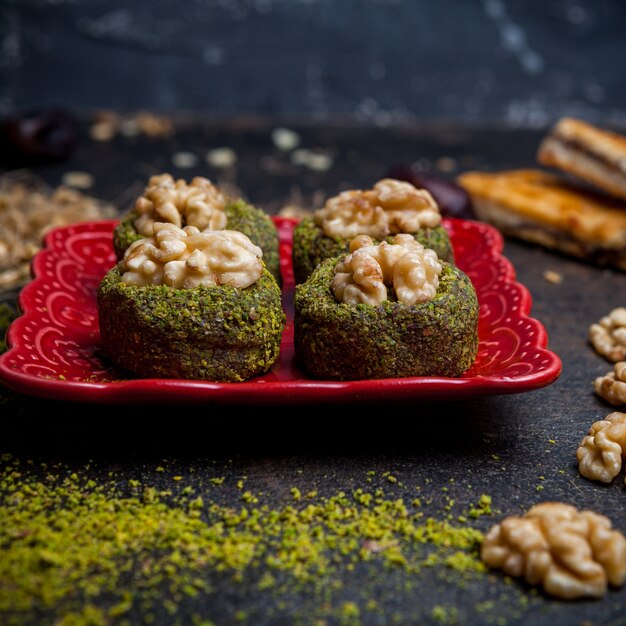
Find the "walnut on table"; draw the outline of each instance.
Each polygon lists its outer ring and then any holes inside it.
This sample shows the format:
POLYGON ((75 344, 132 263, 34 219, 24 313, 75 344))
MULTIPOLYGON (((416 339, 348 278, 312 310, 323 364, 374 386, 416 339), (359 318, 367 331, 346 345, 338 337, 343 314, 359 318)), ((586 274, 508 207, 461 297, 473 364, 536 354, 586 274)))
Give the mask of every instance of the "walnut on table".
POLYGON ((597 323, 591 325, 589 329, 589 339, 597 352, 613 362, 623 361, 626 360, 626 308, 620 307, 615 309, 597 323))
POLYGON ((612 405, 616 406, 626 404, 626 361, 621 361, 616 363, 612 372, 608 372, 605 376, 599 377, 594 381, 595 392, 612 405))
POLYGON ((580 473, 586 478, 603 482, 610 483, 621 470, 623 457, 626 451, 626 413, 614 412, 609 415, 603 420, 595 422, 590 429, 588 435, 584 437, 576 453, 580 473))
POLYGON ((610 519, 588 510, 578 511, 575 507, 561 503, 547 502, 534 506, 523 516, 510 516, 494 526, 486 536, 482 544, 481 557, 487 566, 501 569, 508 575, 518 577, 523 576, 530 585, 541 584, 548 594, 564 599, 574 599, 582 597, 598 598, 605 594, 608 584, 621 587, 626 577, 626 538, 618 531, 612 529, 610 519))

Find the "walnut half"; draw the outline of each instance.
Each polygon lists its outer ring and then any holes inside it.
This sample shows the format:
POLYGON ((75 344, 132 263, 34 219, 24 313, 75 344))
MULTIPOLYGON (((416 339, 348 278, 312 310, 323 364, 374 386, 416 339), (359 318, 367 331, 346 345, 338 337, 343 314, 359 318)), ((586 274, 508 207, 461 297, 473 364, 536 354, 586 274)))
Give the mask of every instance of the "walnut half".
POLYGON ((614 411, 603 420, 595 422, 591 427, 587 436, 585 436, 576 452, 580 473, 586 478, 603 482, 610 483, 621 470, 623 457, 626 450, 626 414, 614 411))
POLYGON ((589 338, 595 350, 612 362, 616 362, 626 360, 626 308, 620 307, 611 311, 608 315, 604 317, 597 323, 591 325, 589 329, 589 338))
POLYGON ((413 233, 423 228, 436 228, 441 222, 441 217, 437 203, 426 189, 418 189, 409 183, 392 179, 382 179, 369 190, 350 190, 328 199, 324 207, 315 212, 314 219, 328 237, 352 238, 361 234, 378 239, 383 239, 391 234, 406 233, 413 233))
POLYGON ((169 223, 158 223, 154 224, 154 236, 134 242, 128 249, 120 265, 122 273, 121 281, 133 286, 166 285, 176 289, 189 289, 201 286, 212 287, 226 284, 236 288, 245 288, 256 282, 263 272, 262 251, 249 240, 247 236, 239 232, 227 230, 200 232, 194 225, 181 229, 169 223))
POLYGON ((614 365, 614 371, 608 373, 604 376, 596 378, 594 382, 595 392, 612 405, 616 406, 626 404, 626 361, 620 361, 614 365))
POLYGON ((574 599, 582 597, 601 597, 606 593, 607 585, 622 586, 626 577, 626 538, 618 531, 612 529, 610 520, 606 517, 587 510, 581 511, 567 504, 547 502, 534 506, 523 516, 510 516, 492 528, 484 539, 481 550, 481 558, 488 567, 501 569, 508 575, 518 577, 523 576, 529 584, 536 585, 541 584, 548 594, 564 599, 574 599))
POLYGON ((227 219, 224 209, 226 205, 226 199, 219 189, 206 178, 196 176, 189 185, 183 179, 175 180, 169 173, 151 177, 143 195, 137 199, 135 206, 138 216, 134 222, 135 227, 141 235, 148 237, 152 235, 155 223, 170 223, 178 227, 193 226, 201 230, 220 230, 226 227, 227 219))
POLYGON ((439 276, 443 268, 434 250, 426 249, 409 234, 397 234, 390 244, 383 242, 379 245, 374 245, 372 239, 364 234, 352 239, 350 246, 351 253, 336 265, 331 287, 336 299, 340 302, 353 305, 361 304, 378 305, 388 299, 387 287, 393 286, 398 302, 407 305, 412 305, 429 301, 435 297, 439 283, 439 276))

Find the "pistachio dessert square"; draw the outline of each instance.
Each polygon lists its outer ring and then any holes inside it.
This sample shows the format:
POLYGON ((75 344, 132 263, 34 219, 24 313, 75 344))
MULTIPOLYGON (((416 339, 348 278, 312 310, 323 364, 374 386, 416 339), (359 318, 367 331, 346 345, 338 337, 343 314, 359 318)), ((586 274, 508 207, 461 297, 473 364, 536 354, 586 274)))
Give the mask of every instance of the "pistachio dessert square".
POLYGON ((285 321, 279 285, 262 262, 262 252, 245 234, 229 230, 201 231, 195 226, 180 228, 170 223, 156 222, 153 226, 153 236, 135 241, 127 249, 122 260, 103 277, 97 296, 98 317, 103 350, 115 365, 138 376, 146 378, 177 378, 232 382, 239 382, 268 371, 278 357, 285 321))
POLYGON ((439 259, 435 251, 424 247, 412 235, 404 233, 377 244, 368 235, 359 235, 350 242, 349 254, 325 260, 313 272, 306 282, 297 286, 295 297, 294 344, 298 362, 312 375, 319 378, 347 380, 426 376, 456 377, 462 375, 473 363, 477 355, 479 306, 474 286, 467 275, 454 265, 439 259))

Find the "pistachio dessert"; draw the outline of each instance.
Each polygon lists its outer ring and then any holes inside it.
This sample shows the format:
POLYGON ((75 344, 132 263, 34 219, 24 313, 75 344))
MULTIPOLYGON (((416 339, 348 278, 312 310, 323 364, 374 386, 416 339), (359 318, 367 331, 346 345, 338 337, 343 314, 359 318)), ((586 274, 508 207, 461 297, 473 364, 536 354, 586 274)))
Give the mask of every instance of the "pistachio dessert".
POLYGON ((274 277, 280 282, 278 235, 270 217, 261 210, 241 200, 226 197, 219 188, 203 177, 196 177, 188 184, 182 179, 176 180, 169 174, 160 174, 150 178, 142 196, 138 198, 133 209, 122 220, 114 231, 113 242, 118 261, 122 258, 128 247, 137 240, 152 236, 155 222, 170 223, 178 227, 193 226, 202 231, 208 231, 228 229, 242 233, 263 250, 265 264, 274 277))
POLYGON ((351 239, 362 234, 371 237, 375 242, 388 241, 395 235, 404 233, 412 235, 422 245, 435 251, 441 260, 454 262, 452 247, 447 233, 441 224, 441 216, 438 205, 426 189, 418 189, 409 183, 392 179, 382 179, 369 190, 350 190, 328 199, 324 207, 316 211, 312 217, 304 218, 296 227, 293 234, 293 265, 296 283, 304 282, 322 261, 348 253, 351 239))
POLYGON ((204 379, 214 381, 241 381, 267 371, 277 359, 285 321, 278 284, 262 262, 262 250, 245 235, 231 230, 201 231, 195 226, 178 227, 170 223, 155 222, 152 236, 131 244, 120 263, 106 274, 99 287, 97 299, 100 331, 104 353, 118 366, 142 377, 204 379))
POLYGON ((349 255, 326 260, 317 268, 306 282, 296 287, 294 331, 295 350, 300 364, 312 374, 320 378, 345 380, 354 379, 420 376, 459 376, 471 366, 477 354, 478 340, 477 328, 479 309, 475 290, 468 276, 452 264, 438 259, 436 252, 425 248, 409 234, 398 234, 389 241, 376 244, 369 236, 361 235, 349 242, 349 255))

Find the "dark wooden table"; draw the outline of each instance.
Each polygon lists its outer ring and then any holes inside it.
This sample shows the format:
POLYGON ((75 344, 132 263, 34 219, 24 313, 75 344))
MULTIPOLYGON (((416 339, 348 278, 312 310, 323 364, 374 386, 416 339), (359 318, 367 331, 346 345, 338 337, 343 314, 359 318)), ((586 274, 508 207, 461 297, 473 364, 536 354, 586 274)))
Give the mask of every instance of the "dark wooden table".
MULTIPOLYGON (((619 530, 626 532, 626 497, 621 476, 609 487, 579 477, 574 450, 591 424, 613 410, 594 395, 591 381, 611 368, 586 342, 587 327, 615 307, 626 305, 626 274, 594 267, 509 239, 504 250, 533 296, 532 314, 547 327, 550 348, 563 359, 563 375, 549 387, 526 394, 484 397, 468 401, 388 403, 373 406, 311 407, 309 415, 271 406, 252 406, 244 419, 234 419, 229 409, 209 406, 183 413, 168 407, 99 407, 32 399, 7 394, 0 408, 0 451, 37 462, 57 462, 98 479, 112 470, 119 481, 135 479, 171 486, 171 475, 222 476, 232 484, 244 474, 251 488, 261 489, 270 508, 289 502, 293 485, 305 493, 313 488, 329 495, 363 486, 367 472, 375 471, 374 486, 384 485, 387 495, 408 498, 399 485, 390 485, 383 475, 388 471, 406 485, 421 484, 424 514, 440 517, 450 497, 458 513, 484 493, 492 496, 495 513, 469 522, 484 532, 502 515, 519 513, 539 501, 560 500, 608 515, 619 530), (542 275, 548 268, 563 276, 561 285, 547 282, 542 275), (167 475, 153 472, 166 457, 167 475)), ((535 150, 542 133, 501 128, 377 128, 288 124, 300 134, 304 148, 320 148, 332 157, 332 168, 322 172, 291 163, 289 156, 274 147, 269 135, 274 125, 257 119, 222 123, 181 118, 175 134, 168 139, 119 138, 98 144, 86 138, 71 161, 37 170, 49 183, 57 184, 66 170, 91 172, 96 180, 90 192, 125 208, 150 174, 166 170, 186 178, 200 174, 237 185, 253 201, 273 213, 290 197, 302 197, 307 202, 340 189, 371 185, 394 163, 419 161, 421 167, 450 176, 469 169, 498 169, 533 166, 535 150), (225 170, 208 167, 203 159, 207 151, 225 145, 237 153, 237 167, 225 170), (182 150, 196 153, 199 165, 185 170, 172 166, 171 155, 182 150)), ((190 616, 199 610, 214 623, 291 624, 297 612, 302 623, 340 623, 345 616, 331 611, 347 600, 362 604, 372 595, 380 602, 378 612, 359 611, 362 624, 485 623, 552 625, 587 624, 625 624, 626 588, 610 592, 602 601, 560 602, 530 592, 522 582, 505 583, 499 573, 478 576, 462 587, 443 578, 438 568, 422 572, 410 591, 381 565, 377 575, 345 572, 341 586, 322 601, 313 592, 279 602, 256 587, 232 582, 226 575, 208 571, 214 590, 180 606, 179 623, 191 623, 190 616), (435 614, 434 605, 453 606, 457 613, 435 614)), ((222 502, 238 508, 242 493, 233 487, 220 491, 222 502)), ((27 623, 53 623, 52 613, 44 611, 27 623)), ((157 624, 175 621, 165 612, 157 614, 157 624)), ((142 623, 140 613, 131 613, 131 623, 142 623)), ((201 495, 211 499, 210 484, 201 495)))

